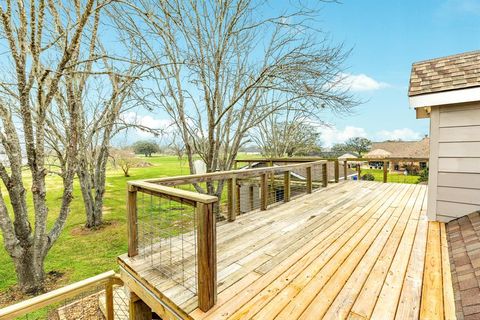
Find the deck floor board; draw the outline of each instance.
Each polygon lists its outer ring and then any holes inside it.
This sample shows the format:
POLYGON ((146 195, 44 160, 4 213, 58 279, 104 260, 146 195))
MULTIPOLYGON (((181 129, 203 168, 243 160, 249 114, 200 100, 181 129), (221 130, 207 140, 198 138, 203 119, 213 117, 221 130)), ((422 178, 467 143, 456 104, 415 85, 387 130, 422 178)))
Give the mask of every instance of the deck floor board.
POLYGON ((195 295, 173 281, 166 279, 148 264, 148 259, 120 257, 120 261, 134 271, 135 276, 162 293, 193 319, 414 319, 451 314, 451 310, 442 310, 452 306, 451 296, 451 278, 441 269, 445 262, 445 241, 441 238, 443 226, 430 224, 426 218, 427 186, 419 185, 367 182, 340 183, 264 211, 259 211, 239 216, 236 221, 217 224, 218 298, 214 307, 206 313, 198 309, 195 295), (432 277, 426 276, 425 272, 433 273, 432 277))

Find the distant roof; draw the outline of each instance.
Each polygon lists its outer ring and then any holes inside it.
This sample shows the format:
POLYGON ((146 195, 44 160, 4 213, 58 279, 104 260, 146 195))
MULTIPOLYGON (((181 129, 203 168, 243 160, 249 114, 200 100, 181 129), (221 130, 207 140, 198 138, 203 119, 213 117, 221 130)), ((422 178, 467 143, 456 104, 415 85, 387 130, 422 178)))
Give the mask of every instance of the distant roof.
POLYGON ((419 141, 393 141, 377 142, 373 142, 371 147, 371 151, 363 156, 366 158, 371 157, 373 158, 378 157, 383 153, 385 156, 383 157, 400 158, 429 158, 429 138, 427 137, 419 141), (390 154, 385 154, 384 152, 388 152, 390 154))
POLYGON ((376 148, 374 149, 372 150, 363 156, 366 158, 387 158, 391 156, 391 152, 385 150, 381 148, 376 148))
POLYGON ((358 158, 358 157, 350 153, 346 153, 338 157, 338 159, 343 159, 354 158, 358 158))
POLYGON ((412 67, 409 90, 409 96, 412 96, 437 92, 461 89, 480 86, 480 51, 474 51, 465 53, 413 63, 412 67))

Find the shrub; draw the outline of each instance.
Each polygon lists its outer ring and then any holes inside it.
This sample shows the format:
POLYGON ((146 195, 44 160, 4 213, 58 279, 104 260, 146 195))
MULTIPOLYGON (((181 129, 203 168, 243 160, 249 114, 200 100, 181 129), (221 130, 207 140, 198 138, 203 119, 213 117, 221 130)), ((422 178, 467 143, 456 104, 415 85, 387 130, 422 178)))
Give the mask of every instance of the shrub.
POLYGON ((375 179, 374 175, 373 174, 367 173, 368 174, 364 174, 361 178, 361 180, 368 181, 374 181, 375 179))
POLYGON ((429 170, 430 169, 426 168, 424 169, 420 172, 420 176, 418 181, 419 183, 422 182, 428 182, 429 170))

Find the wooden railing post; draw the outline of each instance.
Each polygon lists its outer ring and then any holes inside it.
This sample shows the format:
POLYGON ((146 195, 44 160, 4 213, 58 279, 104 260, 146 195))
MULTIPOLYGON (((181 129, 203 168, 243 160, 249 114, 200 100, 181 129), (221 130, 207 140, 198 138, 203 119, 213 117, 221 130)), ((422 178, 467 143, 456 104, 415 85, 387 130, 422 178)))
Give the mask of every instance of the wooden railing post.
POLYGON ((344 181, 347 181, 348 177, 348 163, 345 159, 344 164, 344 181))
POLYGON ((196 213, 198 221, 197 238, 198 279, 198 305, 201 310, 205 312, 209 310, 216 303, 217 295, 217 268, 216 245, 216 230, 215 215, 213 209, 213 203, 208 203, 208 204, 197 202, 196 207, 196 213))
POLYGON ((144 320, 151 319, 152 317, 152 312, 151 308, 134 293, 135 292, 130 291, 129 312, 129 320, 144 320))
POLYGON ((285 171, 284 174, 284 202, 286 202, 290 201, 291 193, 291 178, 290 171, 285 171))
POLYGON ((327 163, 323 163, 322 166, 322 187, 327 187, 328 181, 328 180, 327 163))
POLYGON ((308 194, 312 193, 312 167, 307 167, 306 170, 306 191, 308 194))
POLYGON ((338 183, 339 181, 339 162, 337 158, 334 162, 334 166, 335 182, 338 183))
POLYGON ((128 256, 131 257, 138 255, 138 236, 137 213, 137 188, 133 186, 129 185, 127 193, 127 212, 128 218, 127 216, 128 224, 128 256))
POLYGON ((361 179, 361 165, 359 164, 358 163, 356 167, 357 171, 357 180, 360 181, 361 179))
POLYGON ((261 181, 260 185, 261 191, 261 210, 265 210, 267 209, 268 201, 268 185, 267 174, 262 174, 261 177, 261 181))
POLYGON ((387 166, 388 162, 386 161, 384 161, 383 164, 383 183, 386 183, 387 182, 388 170, 387 166))
POLYGON ((241 185, 236 182, 238 181, 235 181, 234 186, 233 184, 235 191, 235 206, 234 210, 235 212, 235 216, 239 215, 241 212, 241 185))
POLYGON ((236 187, 236 178, 232 178, 227 180, 227 201, 228 221, 233 222, 231 221, 235 221, 237 212, 236 211, 236 196, 237 192, 236 187))
MULTIPOLYGON (((249 196, 250 210, 254 210, 254 187, 255 186, 251 185, 249 187, 249 196)), ((258 193, 257 194, 258 196, 258 193)))
POLYGON ((113 280, 111 279, 106 283, 105 288, 105 295, 106 315, 106 319, 109 320, 114 320, 114 313, 113 294, 113 280))

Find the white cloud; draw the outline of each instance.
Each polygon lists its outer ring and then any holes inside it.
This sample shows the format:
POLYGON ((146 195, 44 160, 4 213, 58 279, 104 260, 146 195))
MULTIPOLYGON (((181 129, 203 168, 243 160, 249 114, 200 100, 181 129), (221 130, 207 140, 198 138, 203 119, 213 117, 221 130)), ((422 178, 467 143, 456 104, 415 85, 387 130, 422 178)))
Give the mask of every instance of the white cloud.
POLYGON ((384 82, 380 82, 364 74, 350 74, 344 73, 346 74, 342 74, 343 80, 342 78, 341 84, 346 87, 353 91, 372 91, 381 89, 391 86, 384 82))
POLYGON ((386 130, 382 130, 376 133, 375 137, 377 141, 392 140, 418 140, 423 136, 421 133, 411 130, 413 129, 407 128, 400 128, 402 129, 386 130))
POLYGON ((334 127, 324 127, 319 130, 321 133, 321 138, 324 147, 330 147, 338 143, 343 143, 347 140, 353 137, 367 137, 367 133, 364 128, 357 127, 351 126, 346 126, 344 129, 340 130, 334 127))
MULTIPOLYGON (((122 119, 129 124, 136 125, 144 127, 155 130, 163 130, 167 133, 173 129, 173 122, 169 119, 155 118, 150 115, 140 115, 135 112, 130 111, 122 115, 122 119)), ((135 131, 138 136, 142 138, 153 138, 154 136, 152 133, 136 128, 135 131)))

